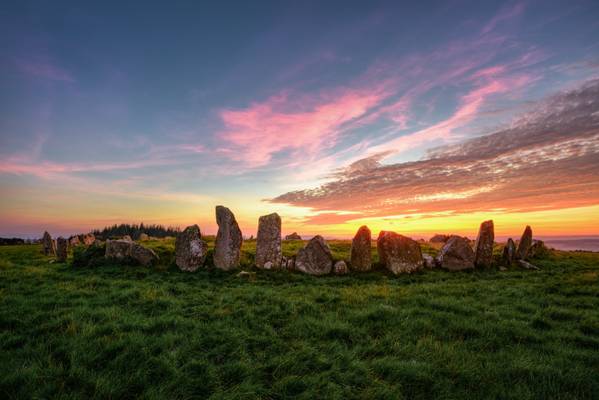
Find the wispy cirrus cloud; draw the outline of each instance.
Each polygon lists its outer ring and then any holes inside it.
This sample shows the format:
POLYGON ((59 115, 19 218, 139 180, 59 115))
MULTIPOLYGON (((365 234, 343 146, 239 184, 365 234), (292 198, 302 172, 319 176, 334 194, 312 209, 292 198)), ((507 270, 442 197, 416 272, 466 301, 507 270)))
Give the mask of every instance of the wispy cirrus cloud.
POLYGON ((54 81, 75 82, 75 79, 70 72, 45 58, 35 58, 29 59, 19 58, 15 60, 16 67, 22 72, 29 75, 54 81))
POLYGON ((447 213, 454 214, 501 209, 507 212, 518 212, 597 205, 599 197, 599 80, 594 80, 575 90, 556 95, 540 103, 530 112, 515 120, 511 127, 455 145, 441 147, 430 151, 425 159, 420 161, 387 165, 381 165, 376 157, 362 160, 337 174, 335 180, 315 189, 289 192, 270 201, 312 208, 322 214, 313 223, 337 223, 363 217, 382 217, 396 215, 447 213), (342 210, 359 214, 333 215, 329 220, 322 215, 327 210, 342 210))

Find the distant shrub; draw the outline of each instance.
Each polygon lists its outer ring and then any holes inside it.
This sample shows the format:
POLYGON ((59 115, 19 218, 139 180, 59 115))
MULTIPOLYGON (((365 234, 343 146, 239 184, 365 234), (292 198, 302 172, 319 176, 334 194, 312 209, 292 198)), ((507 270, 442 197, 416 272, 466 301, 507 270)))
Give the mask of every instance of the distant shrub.
POLYGON ((165 227, 161 225, 145 225, 141 222, 139 225, 135 224, 123 224, 106 227, 101 230, 93 230, 92 233, 98 238, 103 240, 119 238, 128 235, 134 240, 139 240, 140 236, 142 233, 152 237, 162 238, 170 236, 176 237, 180 230, 178 227, 165 227))
POLYGON ((73 261, 72 265, 77 268, 88 267, 96 267, 101 266, 106 264, 105 253, 105 245, 103 244, 101 245, 93 245, 88 247, 84 246, 76 246, 73 250, 73 261))

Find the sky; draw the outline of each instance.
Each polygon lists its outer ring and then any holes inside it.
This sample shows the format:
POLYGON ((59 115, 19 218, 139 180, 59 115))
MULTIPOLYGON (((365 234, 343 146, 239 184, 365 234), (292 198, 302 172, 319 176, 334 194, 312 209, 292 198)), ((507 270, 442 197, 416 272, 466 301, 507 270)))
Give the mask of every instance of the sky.
POLYGON ((438 232, 475 235, 481 221, 493 218, 497 236, 518 236, 528 223, 538 235, 599 235, 599 1, 388 1, 129 2, 22 1, 0 6, 0 236, 39 237, 45 229, 55 235, 70 235, 117 223, 154 223, 183 227, 197 223, 204 234, 216 233, 214 207, 222 203, 234 212, 245 236, 255 235, 258 216, 278 211, 283 221, 283 233, 321 234, 327 237, 351 237, 360 225, 424 238, 438 232))

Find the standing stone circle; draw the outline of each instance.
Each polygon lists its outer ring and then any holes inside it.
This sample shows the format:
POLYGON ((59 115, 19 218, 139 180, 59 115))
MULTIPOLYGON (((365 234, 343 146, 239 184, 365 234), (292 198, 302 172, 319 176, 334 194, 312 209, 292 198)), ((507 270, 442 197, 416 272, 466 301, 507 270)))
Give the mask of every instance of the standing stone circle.
POLYGON ((224 270, 231 270, 239 267, 240 256, 240 252, 243 241, 242 234, 234 215, 228 208, 220 205, 216 207, 216 220, 219 228, 216 239, 214 255, 214 263, 215 267, 224 270))
POLYGON ((56 260, 59 262, 65 262, 67 258, 68 250, 68 241, 66 238, 60 237, 56 239, 56 260))
POLYGON ((177 266, 183 271, 192 272, 203 266, 207 255, 207 243, 201 239, 201 232, 198 225, 193 225, 188 227, 177 235, 175 243, 175 261, 177 266))
POLYGON ((494 225, 492 219, 481 223, 475 245, 475 266, 481 268, 487 268, 491 267, 493 259, 494 233, 494 225))
POLYGON ((510 238, 509 238, 506 243, 506 244, 503 249, 502 256, 502 264, 505 266, 511 266, 515 260, 516 256, 516 247, 514 241, 510 238))
POLYGON ((262 216, 259 219, 256 248, 256 256, 255 258, 256 266, 261 269, 277 269, 281 268, 282 253, 281 242, 281 218, 276 212, 268 215, 262 216))
POLYGON ((372 267, 371 246, 371 230, 365 225, 359 228, 352 241, 351 248, 350 264, 352 270, 361 271, 370 271, 372 267))
POLYGON ((529 254, 530 248, 532 244, 532 231, 531 227, 527 225, 523 233, 517 248, 516 257, 517 259, 521 259, 523 260, 527 258, 529 254))
POLYGON ((45 255, 55 255, 55 247, 54 242, 50 234, 46 231, 45 231, 42 238, 42 253, 45 255))
POLYGON ((332 268, 333 260, 331 251, 328 245, 322 236, 318 235, 310 240, 298 253, 295 260, 295 269, 304 273, 314 275, 322 275, 329 274, 332 268))
POLYGON ((417 241, 394 232, 386 231, 381 231, 377 239, 377 249, 381 263, 390 271, 394 274, 407 273, 411 273, 422 269, 424 265, 421 249, 417 241))
POLYGON ((441 250, 437 259, 437 264, 442 268, 452 271, 456 271, 468 269, 473 269, 474 267, 475 254, 470 245, 470 241, 460 236, 452 235, 441 250))

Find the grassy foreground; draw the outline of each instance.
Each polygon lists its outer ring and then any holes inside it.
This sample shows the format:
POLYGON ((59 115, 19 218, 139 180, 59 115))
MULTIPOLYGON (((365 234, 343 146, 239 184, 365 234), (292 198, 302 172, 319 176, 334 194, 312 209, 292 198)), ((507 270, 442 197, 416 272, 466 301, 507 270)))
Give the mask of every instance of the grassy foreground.
MULTIPOLYGON (((98 268, 75 269, 68 264, 50 263, 37 246, 0 246, 0 398, 153 398, 157 399, 220 398, 252 399, 375 398, 386 399, 439 398, 584 399, 599 398, 599 254, 558 252, 542 260, 534 260, 542 271, 494 270, 459 273, 432 271, 396 277, 380 272, 337 277, 313 277, 287 272, 259 272, 250 280, 216 270, 182 273, 172 267, 172 242, 149 242, 160 255, 163 264, 156 268, 109 266, 98 268)), ((347 258, 349 242, 335 242, 331 245, 337 258, 347 258)), ((244 244, 244 264, 251 265, 254 242, 244 244)), ((284 252, 291 256, 302 243, 285 243, 284 252)))

